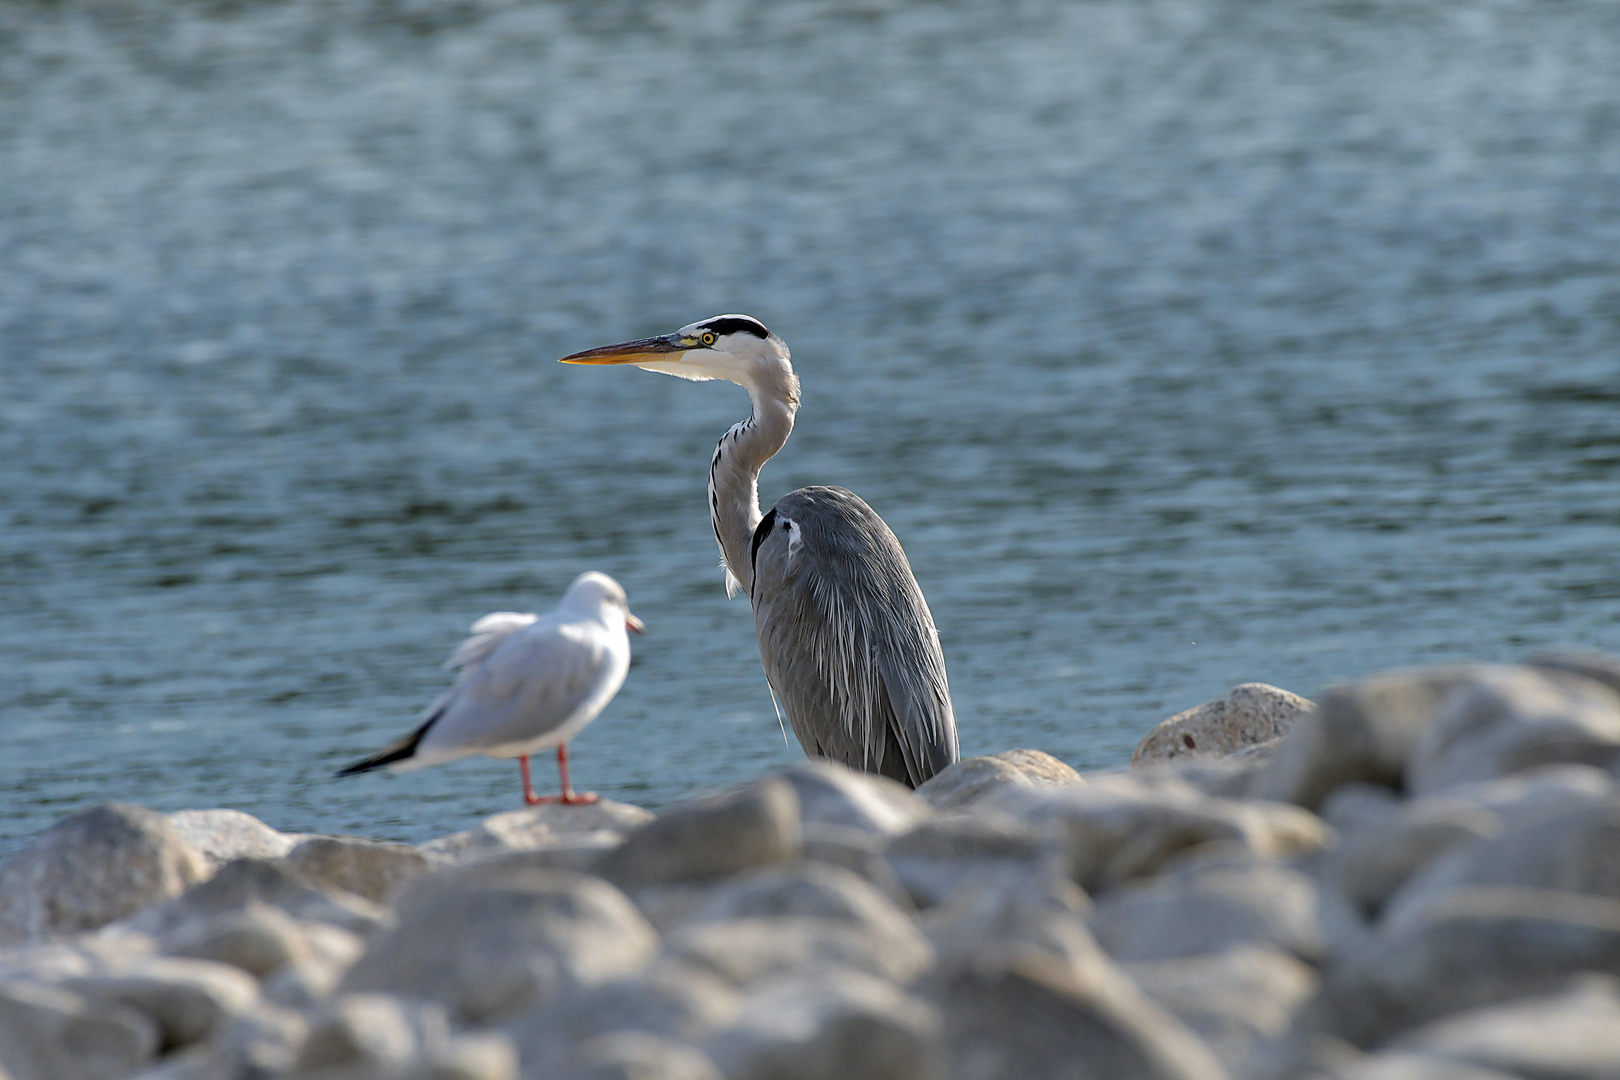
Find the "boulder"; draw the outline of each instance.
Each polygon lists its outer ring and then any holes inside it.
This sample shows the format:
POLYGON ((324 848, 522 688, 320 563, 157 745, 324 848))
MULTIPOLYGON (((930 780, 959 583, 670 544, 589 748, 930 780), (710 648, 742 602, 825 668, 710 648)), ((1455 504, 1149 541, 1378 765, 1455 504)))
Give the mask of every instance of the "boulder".
POLYGON ((1309 876, 1274 863, 1244 859, 1197 861, 1141 883, 1110 891, 1099 900, 1089 925, 1099 944, 1117 961, 1155 961, 1213 954, 1241 945, 1269 946, 1311 961, 1324 953, 1324 933, 1319 922, 1316 889, 1309 876))
POLYGON ((1414 876, 1389 900, 1386 918, 1397 923, 1452 890, 1479 887, 1524 887, 1590 895, 1620 901, 1620 794, 1598 802, 1577 803, 1570 809, 1528 819, 1526 823, 1489 838, 1454 847, 1414 876))
POLYGON ((651 820, 654 814, 640 807, 604 799, 588 804, 544 804, 489 816, 474 830, 444 837, 418 845, 417 851, 436 865, 452 864, 506 852, 542 849, 578 842, 583 839, 616 842, 631 830, 651 820))
POLYGON ((427 873, 430 868, 429 860, 409 845, 351 837, 319 836, 301 841, 287 856, 287 861, 297 871, 316 883, 339 889, 377 903, 386 903, 406 885, 427 873))
POLYGON ((920 921, 943 966, 951 967, 969 963, 999 963, 1008 957, 1032 954, 1048 956, 1079 970, 1109 963, 1087 928, 1084 917, 1090 912, 1090 900, 1069 878, 1054 874, 1040 879, 993 878, 953 892, 946 901, 921 913, 920 921))
POLYGON ((1528 663, 1531 667, 1577 675, 1605 685, 1620 695, 1620 658, 1598 653, 1574 651, 1542 653, 1532 657, 1528 663))
POLYGON ((245 907, 185 924, 169 937, 166 952, 172 956, 205 960, 230 965, 261 979, 288 962, 302 958, 305 953, 304 937, 297 921, 278 909, 252 902, 245 907))
POLYGON ((604 881, 561 871, 514 871, 498 883, 471 884, 425 879, 398 900, 398 926, 374 940, 340 985, 343 992, 382 991, 441 1003, 460 1021, 485 1024, 542 1002, 573 985, 589 985, 628 974, 642 967, 657 950, 657 934, 624 895, 604 881))
POLYGON ((1433 1060, 1484 1069, 1531 1080, 1614 1080, 1620 1076, 1620 980, 1597 976, 1576 979, 1563 993, 1468 1012, 1430 1025, 1402 1037, 1394 1047, 1433 1060))
POLYGON ((1131 761, 1133 769, 1190 758, 1211 757, 1218 758, 1269 745, 1289 733, 1298 721, 1314 712, 1314 703, 1301 696, 1265 683, 1244 683, 1214 699, 1177 714, 1159 723, 1135 748, 1131 761))
POLYGON ((1302 1023, 1363 1047, 1374 1046, 1397 1034, 1454 1013, 1557 990, 1577 971, 1620 975, 1620 904, 1612 900, 1548 890, 1515 888, 1470 888, 1450 891, 1397 920, 1386 919, 1386 927, 1366 950, 1344 957, 1326 971, 1321 994, 1304 1011, 1302 1023))
POLYGON ((1332 688, 1324 694, 1316 710, 1298 722, 1254 779, 1250 791, 1258 797, 1293 803, 1314 811, 1336 786, 1360 781, 1399 789, 1406 763, 1424 730, 1449 694, 1480 669, 1458 667, 1400 671, 1371 677, 1350 686, 1332 688))
POLYGON ((795 917, 830 920, 855 926, 872 937, 912 951, 928 948, 913 920, 873 886, 848 871, 822 864, 797 863, 757 870, 713 888, 689 914, 682 925, 756 918, 795 917))
POLYGON ((916 793, 936 811, 960 811, 1000 788, 1010 786, 1047 786, 1083 782, 1083 778, 1070 766, 1044 752, 1026 749, 1014 749, 986 757, 972 757, 959 760, 918 787, 916 793))
POLYGON ((1282 803, 1210 798, 1166 771, 1149 770, 1135 774, 1093 774, 1085 784, 1041 789, 1009 789, 996 796, 992 803, 1038 829, 1050 829, 1059 837, 1075 880, 1089 891, 1098 892, 1132 879, 1152 875, 1170 859, 1181 857, 1199 848, 1225 847, 1268 858, 1302 855, 1325 846, 1329 833, 1317 816, 1282 803))
POLYGON ((988 876, 1026 876, 1068 872, 1062 854, 1016 818, 987 810, 977 815, 948 815, 927 820, 891 841, 884 854, 917 907, 929 907, 942 901, 960 886, 981 883, 988 876))
POLYGON ((14 1080, 116 1080, 134 1073, 158 1054, 162 1040, 157 1024, 136 1009, 109 1003, 95 1003, 62 987, 22 981, 0 982, 0 1070, 14 1080))
POLYGON ((1449 694, 1417 742, 1404 771, 1406 790, 1422 796, 1455 784, 1494 778, 1542 765, 1572 763, 1608 768, 1620 757, 1620 694, 1607 686, 1584 677, 1550 669, 1526 668, 1479 668, 1449 694))
POLYGON ((793 786, 781 778, 770 777, 734 792, 673 807, 631 832, 618 847, 600 860, 595 870, 623 888, 714 879, 797 857, 800 845, 799 808, 793 786))
POLYGON ((1617 793, 1615 779, 1607 772, 1587 765, 1554 765, 1535 768, 1497 779, 1452 786, 1445 791, 1446 797, 1471 803, 1500 816, 1505 829, 1512 829, 1578 808, 1604 801, 1617 793))
POLYGON ((769 977, 812 967, 842 966, 897 983, 908 983, 933 963, 934 953, 925 938, 915 932, 889 936, 871 932, 867 927, 839 919, 792 916, 775 916, 692 923, 678 928, 665 939, 665 954, 678 963, 708 971, 738 987, 769 977))
POLYGON ((256 1005, 259 996, 257 982, 238 968, 206 961, 176 958, 151 958, 129 971, 79 976, 64 980, 61 987, 81 996, 95 1008, 118 1006, 130 1008, 151 1018, 160 1032, 160 1050, 167 1051, 201 1042, 219 1031, 229 1020, 256 1005))
POLYGON ((1075 968, 1050 956, 1024 955, 996 963, 965 964, 943 978, 938 989, 942 1009, 946 1074, 954 1080, 1001 1080, 1012 1077, 1039 1077, 1043 1080, 1219 1080, 1225 1074, 1209 1050, 1176 1019, 1145 998, 1121 977, 1089 979, 1075 968))
POLYGON ((336 889, 319 886, 281 861, 243 858, 225 864, 210 879, 169 902, 140 914, 129 923, 134 928, 166 940, 191 924, 258 905, 272 907, 302 921, 326 923, 365 936, 393 921, 387 910, 360 897, 336 889))
POLYGON ((1329 859, 1331 876, 1340 890, 1363 917, 1375 918, 1389 897, 1409 879, 1447 851, 1495 835, 1503 830, 1502 816, 1471 801, 1441 796, 1412 800, 1386 816, 1341 832, 1341 843, 1329 859))
POLYGON ((850 827, 881 836, 890 836, 904 831, 931 813, 929 805, 909 789, 887 778, 859 772, 826 760, 818 760, 801 765, 778 774, 792 785, 797 796, 802 826, 831 825, 850 827))
POLYGON ((658 963, 638 975, 564 993, 509 1020, 504 1026, 517 1047, 523 1075, 538 1080, 567 1074, 590 1058, 586 1044, 615 1034, 638 1033, 683 1045, 699 1043, 732 1021, 740 1008, 740 998, 729 986, 705 972, 674 964, 658 963))
POLYGON ((443 1010, 431 1004, 406 1002, 383 994, 348 994, 333 1001, 314 1016, 291 1075, 299 1080, 317 1077, 437 1077, 458 1080, 516 1080, 518 1059, 509 1039, 499 1033, 453 1034, 443 1010))
POLYGON ((709 1057, 694 1047, 644 1032, 620 1032, 592 1039, 580 1048, 570 1080, 725 1080, 709 1057))
POLYGON ((307 1038, 309 1026, 305 1014, 262 1001, 258 1006, 234 1018, 205 1046, 179 1056, 177 1064, 191 1060, 201 1078, 258 1078, 279 1077, 291 1071, 307 1038))
POLYGON ((1124 965, 1124 970, 1148 997, 1173 1014, 1208 1045, 1231 1074, 1244 1075, 1244 1066, 1268 1045, 1285 1038, 1298 1011, 1316 990, 1318 979, 1312 968, 1284 952, 1264 946, 1238 946, 1221 953, 1124 965))
POLYGON ((109 803, 68 817, 44 830, 0 868, 0 944, 48 938, 94 929, 176 896, 208 875, 208 862, 162 814, 137 806, 109 803))
POLYGON ((752 988, 736 1022, 710 1039, 704 1048, 728 1080, 935 1080, 943 1075, 939 1051, 939 1018, 933 1007, 886 982, 845 969, 831 969, 766 981, 752 988))
MULTIPOLYGON (((1424 1054, 1401 1050, 1389 1050, 1344 1062, 1331 1072, 1331 1080, 1524 1080, 1524 1078, 1476 1066, 1443 1060, 1424 1054)), ((1311 1080, 1321 1077, 1326 1080, 1324 1074, 1312 1073, 1311 1080)))
POLYGON ((886 838, 859 829, 829 825, 810 825, 802 833, 802 859, 836 866, 854 873, 881 891, 901 909, 909 912, 914 906, 911 897, 892 866, 883 856, 886 838))
POLYGON ((166 816, 176 831, 204 856, 211 869, 238 858, 274 859, 286 856, 303 837, 296 834, 284 834, 251 815, 239 810, 219 809, 177 811, 166 816))

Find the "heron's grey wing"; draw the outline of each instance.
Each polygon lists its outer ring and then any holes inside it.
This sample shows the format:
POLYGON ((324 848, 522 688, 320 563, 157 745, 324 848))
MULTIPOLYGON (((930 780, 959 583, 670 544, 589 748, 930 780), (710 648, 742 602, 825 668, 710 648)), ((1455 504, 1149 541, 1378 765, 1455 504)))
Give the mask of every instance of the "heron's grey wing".
POLYGON ((614 672, 605 628, 586 623, 557 623, 542 621, 509 633, 479 664, 465 669, 459 682, 447 693, 440 715, 424 735, 417 754, 426 761, 496 749, 537 739, 568 722, 614 672))
POLYGON ((754 547, 754 603, 762 660, 807 753, 816 753, 916 786, 956 760, 959 750, 943 655, 933 620, 896 537, 862 500, 841 488, 803 488, 784 497, 762 523, 754 547), (784 520, 797 526, 796 539, 789 539, 784 520))

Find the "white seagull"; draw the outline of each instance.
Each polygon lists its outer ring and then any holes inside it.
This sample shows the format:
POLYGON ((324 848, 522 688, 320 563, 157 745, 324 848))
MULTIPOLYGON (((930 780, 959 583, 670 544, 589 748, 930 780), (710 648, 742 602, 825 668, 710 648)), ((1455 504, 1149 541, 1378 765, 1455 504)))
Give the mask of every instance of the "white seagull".
POLYGON ((417 729, 372 755, 337 772, 340 777, 387 766, 399 771, 473 755, 519 759, 526 805, 551 802, 570 804, 596 802, 595 793, 574 793, 569 781, 567 743, 595 718, 623 685, 631 657, 627 631, 641 632, 644 624, 629 611, 625 590, 610 575, 589 571, 573 581, 555 610, 543 616, 501 611, 480 618, 443 666, 461 669, 457 682, 422 713, 417 729), (532 792, 529 755, 556 746, 562 794, 540 797, 532 792))

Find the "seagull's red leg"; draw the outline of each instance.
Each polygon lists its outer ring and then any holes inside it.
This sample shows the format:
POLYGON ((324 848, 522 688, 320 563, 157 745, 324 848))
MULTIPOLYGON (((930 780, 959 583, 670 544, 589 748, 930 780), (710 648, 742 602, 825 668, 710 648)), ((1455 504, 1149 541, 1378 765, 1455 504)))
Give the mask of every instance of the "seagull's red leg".
POLYGON ((542 800, 534 794, 532 790, 528 755, 521 755, 518 759, 522 775, 523 785, 523 792, 525 805, 534 805, 542 800))
POLYGON ((557 749, 557 759, 562 788, 562 793, 556 796, 528 797, 530 805, 537 803, 549 803, 554 802, 568 805, 594 803, 600 798, 594 793, 576 793, 572 790, 568 769, 568 755, 565 743, 557 749))

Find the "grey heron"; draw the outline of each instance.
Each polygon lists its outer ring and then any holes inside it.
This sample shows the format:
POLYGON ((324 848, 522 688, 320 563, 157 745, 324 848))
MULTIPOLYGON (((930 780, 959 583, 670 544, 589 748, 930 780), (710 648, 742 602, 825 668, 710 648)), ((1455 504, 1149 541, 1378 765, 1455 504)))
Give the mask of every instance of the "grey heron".
POLYGON ((959 758, 958 742, 944 659, 934 621, 897 538, 862 499, 842 488, 815 486, 793 490, 762 515, 758 497, 758 477, 763 464, 780 450, 790 435, 801 396, 786 343, 751 316, 728 314, 692 323, 674 333, 592 349, 563 358, 569 364, 626 364, 695 381, 726 380, 741 385, 751 397, 752 414, 726 431, 712 458, 708 491, 711 518, 727 575, 728 592, 736 584, 749 596, 766 676, 807 756, 832 759, 916 787, 959 758))
POLYGON ((573 581, 556 609, 545 615, 497 611, 473 623, 470 636, 456 648, 443 667, 460 670, 457 681, 419 716, 420 723, 410 734, 336 773, 345 776, 387 766, 399 771, 473 755, 519 759, 526 805, 548 802, 572 804, 597 801, 593 793, 574 793, 569 779, 567 743, 596 717, 622 686, 630 663, 629 631, 642 631, 642 622, 629 611, 625 590, 607 574, 588 572, 573 581), (555 796, 535 796, 530 782, 529 755, 556 746, 562 792, 555 796))

